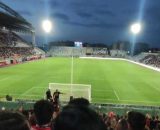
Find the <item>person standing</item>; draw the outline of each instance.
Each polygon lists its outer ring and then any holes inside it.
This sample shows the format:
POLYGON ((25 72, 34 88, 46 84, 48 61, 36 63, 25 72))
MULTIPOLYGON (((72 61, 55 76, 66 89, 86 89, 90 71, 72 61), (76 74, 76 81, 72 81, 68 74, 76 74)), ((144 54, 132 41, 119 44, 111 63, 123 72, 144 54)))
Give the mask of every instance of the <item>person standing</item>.
POLYGON ((53 94, 53 101, 58 104, 59 102, 59 95, 64 93, 59 92, 57 88, 56 90, 53 94))
POLYGON ((50 89, 49 88, 46 92, 46 96, 47 100, 51 101, 52 99, 52 97, 50 89))

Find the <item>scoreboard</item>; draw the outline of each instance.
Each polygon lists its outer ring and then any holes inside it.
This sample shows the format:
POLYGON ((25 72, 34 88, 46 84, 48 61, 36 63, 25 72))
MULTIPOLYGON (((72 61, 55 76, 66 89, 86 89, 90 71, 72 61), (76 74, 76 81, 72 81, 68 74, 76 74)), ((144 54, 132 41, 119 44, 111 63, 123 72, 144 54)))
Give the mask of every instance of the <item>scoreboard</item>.
POLYGON ((83 43, 78 41, 75 41, 74 43, 75 47, 83 47, 83 43))

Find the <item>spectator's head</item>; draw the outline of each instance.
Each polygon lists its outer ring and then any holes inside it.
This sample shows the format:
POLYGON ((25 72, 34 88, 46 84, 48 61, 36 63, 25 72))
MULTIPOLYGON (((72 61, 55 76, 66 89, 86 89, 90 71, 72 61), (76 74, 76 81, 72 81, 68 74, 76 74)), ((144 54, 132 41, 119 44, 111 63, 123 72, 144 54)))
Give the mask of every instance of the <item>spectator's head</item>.
POLYGON ((46 100, 40 100, 36 102, 34 106, 34 111, 37 123, 37 124, 41 126, 46 124, 50 123, 52 118, 53 112, 54 111, 52 103, 46 100))
POLYGON ((89 106, 89 101, 87 99, 83 98, 77 98, 70 100, 69 104, 68 102, 69 105, 80 106, 87 106, 85 107, 89 106))
POLYGON ((22 114, 15 112, 9 112, 5 111, 7 112, 2 111, 1 113, 0 111, 0 130, 30 130, 29 122, 27 120, 22 114))
POLYGON ((98 115, 98 114, 89 108, 87 107, 81 107, 69 105, 65 107, 64 107, 62 111, 57 117, 55 121, 54 128, 54 130, 105 130, 105 126, 103 122, 98 115))
POLYGON ((160 123, 157 123, 156 128, 156 130, 160 130, 160 123))
POLYGON ((120 119, 117 124, 116 129, 117 130, 128 130, 128 124, 126 120, 124 119, 120 119))
POLYGON ((132 111, 128 113, 128 118, 129 128, 132 130, 144 130, 145 126, 145 115, 144 115, 141 113, 132 111))

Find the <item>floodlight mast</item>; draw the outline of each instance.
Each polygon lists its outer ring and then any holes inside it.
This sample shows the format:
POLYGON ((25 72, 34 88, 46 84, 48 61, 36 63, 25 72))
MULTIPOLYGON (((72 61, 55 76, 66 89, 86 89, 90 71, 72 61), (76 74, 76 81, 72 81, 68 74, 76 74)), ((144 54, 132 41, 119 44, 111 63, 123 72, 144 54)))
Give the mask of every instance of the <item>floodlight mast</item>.
POLYGON ((70 80, 71 78, 70 85, 70 91, 71 95, 69 96, 73 96, 73 90, 72 92, 73 88, 73 77, 74 65, 73 52, 74 54, 73 50, 74 52, 74 48, 72 48, 71 61, 71 75, 70 80))
MULTIPOLYGON (((41 26, 43 30, 46 35, 45 34, 46 45, 47 43, 47 37, 50 32, 51 34, 52 28, 52 22, 48 19, 46 19, 42 21, 42 25, 41 26)), ((43 49, 44 47, 44 42, 43 44, 43 49)))
POLYGON ((133 37, 133 38, 131 50, 131 54, 133 57, 134 53, 134 49, 136 40, 136 36, 141 32, 142 28, 141 23, 137 23, 139 22, 132 24, 130 28, 131 33, 132 31, 133 37))
POLYGON ((32 30, 32 43, 33 47, 36 47, 36 43, 35 38, 36 40, 35 35, 35 30, 32 30))

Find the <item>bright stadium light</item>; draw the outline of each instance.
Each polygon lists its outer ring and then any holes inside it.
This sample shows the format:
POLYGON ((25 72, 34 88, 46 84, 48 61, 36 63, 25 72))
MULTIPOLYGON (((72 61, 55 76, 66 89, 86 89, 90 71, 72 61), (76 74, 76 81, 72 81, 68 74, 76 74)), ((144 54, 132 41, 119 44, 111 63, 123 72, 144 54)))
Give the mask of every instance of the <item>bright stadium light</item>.
POLYGON ((52 22, 51 21, 47 19, 48 20, 44 20, 42 23, 42 27, 43 29, 46 33, 50 33, 52 29, 52 22))
POLYGON ((142 28, 140 23, 135 23, 131 25, 131 29, 130 27, 132 33, 136 35, 136 34, 140 33, 140 32, 142 28))

